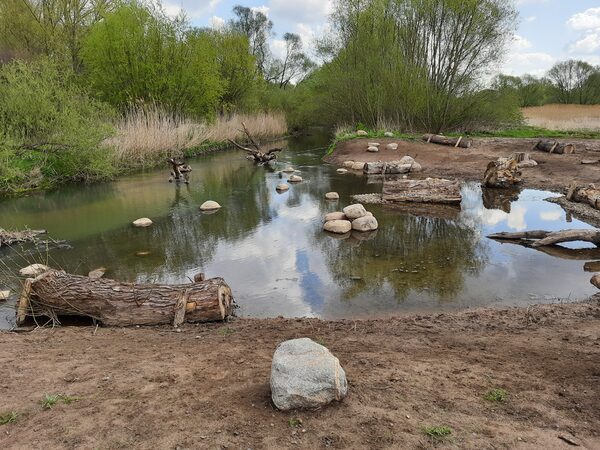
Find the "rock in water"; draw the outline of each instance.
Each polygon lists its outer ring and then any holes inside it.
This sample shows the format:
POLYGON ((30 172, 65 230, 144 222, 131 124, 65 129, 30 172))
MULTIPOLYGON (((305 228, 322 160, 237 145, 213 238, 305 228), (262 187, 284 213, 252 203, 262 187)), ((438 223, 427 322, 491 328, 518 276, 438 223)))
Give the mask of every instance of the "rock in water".
POLYGON ((133 225, 136 227, 147 227, 152 225, 154 223, 148 218, 141 218, 134 221, 133 220, 133 225))
POLYGON ((276 190, 280 192, 284 192, 288 190, 289 190, 289 186, 287 184, 281 183, 283 184, 279 184, 276 186, 276 190))
POLYGON ((367 212, 362 204, 353 204, 343 208, 343 212, 349 220, 353 220, 364 216, 368 213, 367 212))
POLYGON ((356 133, 357 136, 366 136, 369 134, 366 131, 362 130, 358 130, 356 133))
POLYGON ((325 216, 324 221, 326 222, 334 220, 348 220, 343 212, 330 212, 332 213, 329 213, 325 216))
POLYGON ((39 264, 35 263, 37 264, 32 264, 24 268, 20 269, 19 274, 20 272, 20 276, 35 277, 49 270, 51 268, 47 266, 42 264, 39 264))
POLYGON ((339 194, 336 192, 329 192, 325 194, 325 198, 329 200, 338 200, 339 198, 339 194))
POLYGON ((103 267, 100 267, 89 272, 88 275, 89 278, 98 279, 103 277, 106 272, 107 269, 103 267))
POLYGON ((351 169, 354 164, 354 161, 352 161, 348 160, 348 161, 343 162, 343 167, 347 169, 351 169))
POLYGON ((344 174, 348 172, 348 170, 344 168, 338 168, 336 171, 337 173, 344 174))
POLYGON ((1 291, 0 292, 0 301, 4 301, 8 300, 8 299, 10 295, 10 291, 8 290, 3 290, 1 291))
POLYGON ((282 172, 287 173, 291 173, 295 172, 295 169, 292 167, 289 166, 287 167, 286 168, 282 170, 282 172))
POLYGON ((337 358, 330 353, 328 349, 308 338, 301 338, 286 341, 279 344, 273 356, 270 381, 272 400, 277 408, 284 411, 302 408, 315 408, 324 406, 335 400, 340 401, 347 395, 347 382, 345 373, 337 358))
POLYGON ((378 227, 378 223, 375 217, 371 215, 366 215, 352 221, 352 229, 357 231, 364 232, 376 230, 378 227))
POLYGON ((297 182, 301 182, 303 181, 302 177, 301 177, 297 175, 292 175, 288 180, 288 182, 297 183, 297 182))
POLYGON ((331 220, 324 223, 324 230, 332 233, 339 234, 344 234, 349 232, 352 228, 352 223, 347 220, 331 220))
POLYGON ((221 208, 221 205, 214 201, 210 200, 205 202, 200 206, 200 210, 205 211, 210 211, 215 210, 221 208))

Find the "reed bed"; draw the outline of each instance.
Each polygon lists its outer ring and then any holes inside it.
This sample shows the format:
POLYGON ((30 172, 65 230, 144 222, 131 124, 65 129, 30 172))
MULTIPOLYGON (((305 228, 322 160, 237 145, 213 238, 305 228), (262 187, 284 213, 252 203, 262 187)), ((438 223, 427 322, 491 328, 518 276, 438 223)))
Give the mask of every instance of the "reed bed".
POLYGON ((564 131, 581 130, 600 131, 600 105, 576 105, 551 104, 538 107, 530 107, 522 109, 523 115, 527 124, 532 126, 554 130, 564 131))

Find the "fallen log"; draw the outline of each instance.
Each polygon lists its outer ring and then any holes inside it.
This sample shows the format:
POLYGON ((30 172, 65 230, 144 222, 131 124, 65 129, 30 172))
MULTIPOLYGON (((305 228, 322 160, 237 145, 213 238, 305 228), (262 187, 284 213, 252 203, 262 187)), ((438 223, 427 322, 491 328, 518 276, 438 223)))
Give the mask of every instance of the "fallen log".
POLYGON ((408 180, 386 181, 383 185, 383 192, 382 197, 384 201, 389 202, 424 203, 455 204, 459 204, 462 200, 459 181, 453 180, 428 178, 423 180, 408 180))
POLYGON ((42 234, 46 234, 46 230, 35 230, 13 231, 9 231, 0 229, 0 247, 6 246, 10 246, 14 244, 28 242, 34 242, 34 243, 38 241, 37 237, 42 234))
POLYGON ((442 135, 430 134, 426 134, 421 138, 428 143, 433 143, 441 145, 445 145, 449 146, 465 148, 470 148, 472 144, 472 140, 461 136, 457 138, 447 137, 442 135))
POLYGON ((577 184, 577 182, 572 182, 569 187, 566 197, 567 200, 580 203, 585 203, 591 206, 596 209, 600 209, 600 188, 595 186, 595 184, 590 184, 583 186, 577 184))
POLYGON ((574 144, 566 143, 559 143, 558 141, 548 140, 539 140, 535 146, 534 149, 550 153, 563 154, 571 154, 575 153, 575 148, 574 144))
POLYGON ((283 151, 283 148, 273 148, 265 152, 261 148, 251 135, 244 123, 242 122, 241 124, 243 128, 243 132, 246 136, 250 143, 253 148, 244 147, 233 140, 229 138, 229 142, 238 148, 248 153, 248 158, 253 160, 256 164, 264 164, 274 160, 277 158, 277 153, 283 151))
POLYGON ((518 167, 518 161, 512 157, 510 158, 500 158, 496 161, 491 161, 488 165, 484 174, 482 183, 484 187, 493 188, 505 188, 513 186, 521 182, 521 173, 518 167))
POLYGON ((182 285, 144 284, 127 283, 103 278, 93 278, 69 274, 65 272, 51 269, 34 278, 29 278, 25 281, 18 308, 17 322, 20 326, 28 315, 53 317, 68 316, 79 316, 90 317, 108 326, 122 326, 168 324, 179 325, 184 322, 207 322, 224 320, 233 313, 233 301, 231 290, 221 277, 182 285))
POLYGON ((363 172, 368 175, 387 174, 402 174, 412 172, 418 172, 422 171, 422 166, 409 156, 406 156, 401 159, 393 161, 387 161, 365 162, 363 168, 363 172))
POLYGON ((532 247, 550 246, 566 242, 571 242, 582 241, 592 243, 600 248, 600 230, 572 229, 551 232, 549 231, 537 230, 521 232, 504 232, 492 234, 486 237, 499 240, 522 240, 529 241, 528 244, 532 247))

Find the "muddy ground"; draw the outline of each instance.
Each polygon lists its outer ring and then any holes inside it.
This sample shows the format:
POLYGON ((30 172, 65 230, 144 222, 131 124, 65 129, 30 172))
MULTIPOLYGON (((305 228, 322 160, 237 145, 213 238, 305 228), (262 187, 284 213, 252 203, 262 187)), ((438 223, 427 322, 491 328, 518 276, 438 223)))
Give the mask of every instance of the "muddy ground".
POLYGON ((456 448, 467 449, 574 449, 562 437, 589 449, 600 449, 600 304, 597 298, 584 303, 540 306, 502 310, 487 309, 449 314, 413 315, 380 320, 327 322, 314 319, 240 319, 217 325, 185 325, 181 333, 169 328, 136 328, 122 329, 75 327, 0 333, 0 376, 1 412, 16 411, 19 415, 15 423, 0 426, 0 449, 220 449, 281 449, 285 448, 394 449, 456 448), (343 402, 317 411, 277 412, 271 404, 269 386, 270 360, 277 344, 286 339, 308 336, 326 345, 340 359, 349 379, 349 395, 343 402), (439 442, 424 436, 424 426, 450 426, 453 434, 439 442), (77 399, 69 404, 59 401, 52 409, 43 409, 40 402, 45 394, 63 394, 77 399), (483 398, 492 388, 504 388, 509 394, 504 402, 494 403, 483 398))
POLYGON ((327 162, 341 166, 343 162, 348 160, 369 162, 378 160, 385 161, 397 160, 406 155, 414 157, 424 168, 423 176, 442 176, 448 178, 457 178, 469 181, 480 181, 483 177, 487 164, 503 156, 508 156, 514 152, 530 152, 531 158, 538 162, 538 167, 523 169, 523 187, 555 191, 564 193, 569 183, 576 180, 583 184, 599 182, 600 178, 600 164, 588 165, 580 164, 583 159, 600 159, 600 140, 569 139, 576 147, 576 153, 569 155, 550 154, 533 149, 538 139, 492 138, 473 138, 473 146, 468 149, 457 148, 418 141, 411 141, 388 138, 361 138, 338 143, 333 153, 326 158, 327 162), (368 142, 375 141, 381 144, 379 153, 370 153, 366 151, 368 142), (398 150, 389 150, 384 147, 393 141, 399 144, 398 150))

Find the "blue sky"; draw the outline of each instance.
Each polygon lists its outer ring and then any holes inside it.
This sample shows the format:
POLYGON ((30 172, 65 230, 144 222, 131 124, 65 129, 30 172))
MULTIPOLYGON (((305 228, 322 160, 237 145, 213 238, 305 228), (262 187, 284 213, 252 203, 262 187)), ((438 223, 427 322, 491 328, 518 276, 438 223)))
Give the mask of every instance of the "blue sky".
MULTIPOLYGON (((505 60, 499 70, 503 72, 518 75, 525 73, 543 75, 556 61, 570 58, 581 59, 600 66, 600 0, 515 0, 520 17, 516 33, 507 51, 505 60)), ((326 28, 328 15, 331 11, 333 0, 255 0, 245 1, 215 0, 163 0, 163 4, 169 14, 175 14, 183 8, 193 24, 201 26, 215 26, 230 19, 232 9, 236 4, 257 8, 266 13, 273 22, 275 35, 271 40, 271 48, 275 55, 281 54, 282 48, 281 36, 288 31, 298 33, 309 47, 313 38, 323 33, 326 28)))

